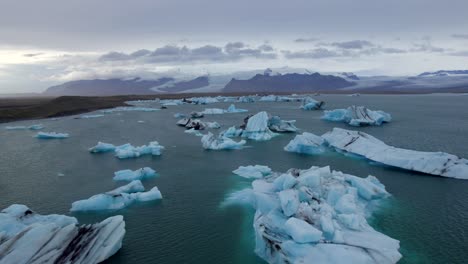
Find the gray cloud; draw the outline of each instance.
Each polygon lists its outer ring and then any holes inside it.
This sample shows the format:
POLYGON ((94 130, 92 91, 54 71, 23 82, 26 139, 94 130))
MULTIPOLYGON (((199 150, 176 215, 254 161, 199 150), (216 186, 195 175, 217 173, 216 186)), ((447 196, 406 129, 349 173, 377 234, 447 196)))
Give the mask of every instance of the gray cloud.
POLYGON ((459 51, 450 53, 450 55, 455 56, 468 57, 468 50, 463 50, 465 51, 459 51))
POLYGON ((316 49, 301 51, 294 51, 296 52, 288 51, 286 50, 282 52, 285 57, 289 59, 320 59, 324 58, 339 57, 344 55, 335 51, 324 48, 318 48, 316 49))
POLYGON ((419 44, 414 44, 414 48, 411 49, 411 51, 416 52, 422 52, 437 53, 441 53, 447 50, 444 48, 434 46, 429 42, 425 43, 419 44))
POLYGON ((25 57, 34 57, 39 56, 44 54, 42 53, 29 53, 22 55, 25 57))
POLYGON ((461 39, 468 39, 468 34, 452 34, 451 36, 454 38, 461 39))
POLYGON ((318 38, 297 38, 299 39, 295 39, 294 42, 301 43, 306 43, 315 42, 319 40, 318 38))
POLYGON ((353 41, 338 42, 334 42, 329 45, 344 49, 361 49, 374 46, 374 44, 369 41, 365 40, 351 40, 353 41))

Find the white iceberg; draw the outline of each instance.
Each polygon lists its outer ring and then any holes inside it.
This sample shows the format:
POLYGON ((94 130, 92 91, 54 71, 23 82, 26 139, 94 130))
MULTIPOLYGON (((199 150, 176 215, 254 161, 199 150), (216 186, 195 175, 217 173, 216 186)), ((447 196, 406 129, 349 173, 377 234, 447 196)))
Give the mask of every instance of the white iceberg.
POLYGON ((27 126, 8 126, 4 128, 7 130, 27 130, 25 129, 34 130, 40 130, 44 128, 45 127, 41 124, 33 124, 35 125, 27 126))
POLYGON ((219 134, 225 137, 237 137, 241 135, 243 130, 242 129, 238 129, 234 126, 230 127, 226 130, 223 131, 219 134))
POLYGON ((322 101, 318 101, 310 97, 306 97, 302 100, 302 104, 300 108, 304 110, 318 110, 322 108, 324 104, 324 102, 322 101))
POLYGON ((236 108, 234 104, 232 104, 225 110, 226 109, 216 108, 208 108, 201 112, 201 113, 206 114, 217 114, 234 113, 239 113, 248 112, 248 110, 244 109, 240 109, 236 108))
POLYGON ((118 181, 127 181, 142 180, 155 177, 156 175, 156 171, 148 167, 144 167, 134 171, 128 169, 124 170, 121 170, 114 172, 114 175, 113 180, 118 181))
POLYGON ((113 145, 113 144, 101 142, 97 142, 99 143, 95 146, 89 149, 90 152, 95 153, 108 152, 115 151, 116 146, 113 145))
POLYGON ((270 130, 277 132, 296 132, 299 130, 298 129, 295 125, 296 120, 281 120, 279 116, 272 116, 268 121, 268 126, 270 130))
POLYGON ((306 170, 291 169, 285 174, 275 173, 252 182, 252 187, 234 193, 226 199, 226 204, 239 203, 250 204, 256 211, 254 219, 254 228, 256 245, 255 253, 269 263, 397 263, 402 256, 399 252, 399 241, 391 238, 375 230, 368 224, 366 219, 379 202, 389 196, 382 184, 373 176, 362 178, 335 171, 330 171, 329 167, 312 167, 306 170))
POLYGON ((104 113, 124 112, 131 112, 135 111, 142 112, 152 112, 160 110, 156 108, 143 107, 129 106, 124 106, 122 107, 118 107, 110 109, 102 110, 100 111, 104 113))
POLYGON ((98 263, 105 260, 114 254, 121 248, 123 239, 125 234, 125 223, 121 215, 110 217, 99 223, 93 224, 88 224, 79 226, 76 218, 63 215, 39 215, 24 205, 14 204, 5 209, 0 212, 0 263, 13 263, 17 264, 36 263, 75 263, 79 264, 98 263))
POLYGON ((41 139, 61 139, 68 138, 70 134, 66 133, 48 132, 38 132, 35 137, 41 139))
POLYGON ((241 136, 254 140, 261 141, 269 140, 278 134, 273 132, 269 129, 268 124, 269 118, 267 112, 263 111, 248 118, 247 122, 242 132, 241 136))
POLYGON ((370 160, 384 164, 409 170, 421 172, 434 175, 462 179, 468 179, 468 160, 443 152, 424 152, 404 149, 386 145, 385 143, 370 135, 362 132, 342 129, 335 127, 332 131, 328 132, 322 136, 331 147, 344 151, 362 156, 370 160))
POLYGON ((325 140, 321 137, 311 133, 305 132, 300 135, 296 135, 296 137, 287 144, 284 148, 285 151, 312 155, 324 153, 325 149, 323 146, 325 140))
POLYGON ((278 97, 274 95, 266 95, 268 96, 264 96, 260 97, 258 101, 263 102, 276 102, 278 99, 278 97))
POLYGON ((144 202, 162 199, 161 193, 156 186, 150 190, 145 192, 145 189, 140 180, 135 180, 126 185, 105 193, 95 195, 87 199, 73 202, 70 211, 91 211, 114 210, 120 210, 136 202, 144 202))
POLYGON ((204 149, 215 150, 239 149, 243 147, 242 146, 246 144, 246 141, 244 140, 237 142, 227 137, 225 137, 221 135, 217 137, 210 132, 207 133, 209 134, 204 135, 201 139, 202 145, 204 149))
POLYGON ((216 98, 212 97, 192 97, 194 98, 190 98, 186 100, 190 102, 193 104, 206 104, 213 103, 217 103, 220 101, 216 98))
POLYGON ((221 128, 221 125, 219 123, 215 122, 206 122, 203 124, 207 125, 205 126, 212 129, 217 129, 221 128))
POLYGON ((161 151, 165 148, 156 141, 152 141, 147 145, 136 147, 128 143, 120 146, 115 147, 115 156, 121 159, 132 158, 136 158, 145 155, 150 155, 157 156, 161 155, 161 151))
POLYGON ((330 121, 340 122, 344 122, 352 126, 358 126, 373 125, 377 126, 381 125, 386 122, 390 122, 392 118, 390 114, 380 110, 376 111, 371 110, 363 106, 352 106, 345 109, 339 109, 324 111, 324 116, 323 114, 322 119, 330 121))
POLYGON ((226 112, 229 113, 239 113, 248 112, 248 110, 244 109, 242 109, 236 108, 234 104, 232 104, 227 108, 226 112))
POLYGON ((250 179, 259 179, 271 174, 272 171, 268 166, 256 165, 253 166, 251 165, 247 166, 241 166, 237 169, 233 171, 233 173, 242 177, 250 179))
POLYGON ((160 104, 163 106, 175 106, 184 104, 183 100, 177 99, 163 99, 165 100, 160 100, 160 104))

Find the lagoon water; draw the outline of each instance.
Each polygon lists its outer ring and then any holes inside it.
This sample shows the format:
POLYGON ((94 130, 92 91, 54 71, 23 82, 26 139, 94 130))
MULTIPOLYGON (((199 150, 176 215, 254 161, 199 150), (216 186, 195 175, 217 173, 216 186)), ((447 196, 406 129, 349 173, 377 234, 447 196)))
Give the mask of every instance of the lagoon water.
MULTIPOLYGON (((122 249, 105 263, 265 263, 255 255, 252 224, 253 210, 237 206, 221 207, 224 198, 233 190, 248 186, 251 182, 230 173, 239 166, 255 164, 267 165, 276 171, 285 171, 290 168, 307 168, 313 165, 320 166, 330 165, 332 169, 363 177, 370 174, 376 176, 393 196, 383 208, 372 217, 371 222, 376 229, 400 241, 403 257, 400 263, 464 263, 468 257, 468 181, 426 175, 383 166, 375 166, 364 160, 357 160, 332 152, 319 156, 307 156, 285 152, 282 148, 296 135, 284 134, 265 142, 248 141, 249 148, 231 151, 204 151, 198 137, 184 133, 184 129, 175 125, 174 113, 183 113, 215 107, 227 108, 228 104, 170 106, 165 110, 154 112, 127 112, 108 114, 101 118, 85 119, 61 118, 57 120, 24 121, 0 125, 0 209, 15 203, 25 204, 40 214, 69 214, 71 202, 113 189, 124 184, 112 181, 113 171, 150 166, 159 173, 159 177, 142 182, 148 190, 155 185, 161 190, 164 200, 134 205, 115 213, 89 213, 71 214, 84 223, 96 222, 117 213, 125 217, 127 232, 122 249), (166 148, 161 157, 144 156, 136 159, 118 160, 112 153, 90 154, 87 149, 100 141, 116 144, 131 143, 135 145, 142 145, 154 140, 159 141, 166 148), (41 140, 34 138, 35 131, 9 131, 2 128, 8 125, 28 125, 42 122, 44 130, 69 133, 71 138, 60 140, 41 140)), ((326 109, 343 108, 355 104, 392 113, 393 121, 380 127, 353 128, 340 123, 333 123, 320 120, 321 111, 299 111, 297 102, 272 103, 266 102, 235 104, 239 108, 246 108, 252 113, 265 110, 284 119, 295 119, 300 130, 320 135, 336 127, 360 130, 375 136, 390 145, 422 151, 442 151, 468 158, 468 96, 459 95, 387 95, 383 96, 369 95, 354 97, 339 95, 324 95, 317 98, 326 101, 326 109)), ((223 128, 241 124, 245 114, 206 115, 205 120, 220 122, 223 128)))

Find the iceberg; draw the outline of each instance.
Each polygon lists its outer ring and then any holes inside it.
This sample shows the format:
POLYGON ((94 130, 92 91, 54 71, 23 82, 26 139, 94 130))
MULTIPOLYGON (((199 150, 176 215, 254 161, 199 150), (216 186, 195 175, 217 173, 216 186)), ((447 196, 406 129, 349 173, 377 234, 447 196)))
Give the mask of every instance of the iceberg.
POLYGON ((241 96, 238 98, 238 102, 243 103, 252 103, 256 102, 256 97, 254 96, 241 96))
POLYGON ((114 172, 114 175, 113 180, 118 181, 127 181, 142 180, 155 177, 156 175, 156 171, 148 167, 144 167, 134 171, 128 169, 124 170, 121 170, 114 172))
POLYGON ((82 264, 102 262, 117 252, 121 247, 125 232, 125 223, 121 215, 110 217, 99 223, 82 225, 78 225, 78 220, 73 217, 62 215, 39 215, 24 205, 13 204, 0 212, 0 263, 13 263, 17 264, 36 263, 73 263, 82 264))
POLYGON ((244 109, 240 109, 236 108, 234 104, 232 104, 227 108, 226 112, 229 113, 239 113, 248 112, 248 110, 244 109))
POLYGON ((296 137, 287 144, 284 148, 285 151, 311 155, 321 154, 326 150, 323 146, 325 141, 322 137, 312 134, 312 133, 305 132, 300 135, 296 135, 296 137))
POLYGON ((242 177, 250 179, 259 179, 271 174, 272 171, 268 166, 256 165, 253 166, 251 165, 247 166, 241 166, 237 169, 233 171, 233 173, 242 177))
POLYGON ((48 132, 38 132, 35 137, 41 139, 62 139, 70 137, 68 133, 64 133, 48 132))
POLYGON ((147 112, 152 112, 160 110, 156 108, 141 107, 129 106, 124 106, 122 107, 118 107, 110 109, 102 110, 101 112, 105 113, 124 112, 134 111, 147 112))
POLYGON ((175 116, 174 117, 179 119, 180 118, 184 118, 187 116, 185 114, 177 113, 173 115, 175 116))
POLYGON ((199 113, 206 114, 217 114, 234 113, 239 113, 248 112, 248 110, 244 109, 237 109, 234 104, 231 104, 226 110, 219 108, 208 108, 201 112, 199 113))
POLYGON ((297 132, 298 128, 294 125, 296 121, 294 120, 285 121, 287 120, 281 120, 279 116, 272 116, 268 121, 268 126, 270 130, 277 132, 297 132))
POLYGON ((217 103, 219 102, 217 98, 211 97, 192 97, 194 98, 189 98, 187 101, 191 102, 193 104, 202 104, 217 103))
POLYGON ((81 115, 77 117, 74 118, 76 119, 86 119, 97 118, 105 116, 101 114, 94 114, 92 115, 81 115))
POLYGON ((271 131, 268 126, 268 122, 269 118, 267 112, 263 111, 247 118, 247 122, 244 126, 241 136, 250 139, 260 141, 269 140, 278 134, 271 131))
POLYGON ((120 146, 115 147, 115 156, 121 159, 131 158, 135 158, 139 157, 143 155, 150 155, 157 156, 161 155, 161 151, 165 148, 156 141, 152 141, 147 145, 136 147, 128 143, 120 146))
POLYGON ((370 160, 387 165, 409 170, 440 176, 461 179, 468 179, 468 160, 458 157, 454 155, 442 152, 425 152, 398 148, 387 145, 383 142, 372 136, 363 132, 347 130, 346 129, 334 128, 333 130, 322 135, 327 144, 333 148, 362 156, 370 160))
POLYGON ((389 237, 373 229, 368 223, 366 219, 381 201, 390 196, 386 191, 384 186, 373 176, 362 178, 336 171, 331 171, 329 167, 313 167, 305 170, 291 169, 285 173, 274 172, 270 175, 252 181, 252 187, 232 193, 227 199, 227 204, 239 203, 251 205, 256 210, 253 222, 256 244, 255 253, 269 263, 397 263, 402 256, 399 252, 399 241, 389 237))
POLYGON ((191 118, 200 118, 204 117, 204 113, 203 112, 199 112, 193 111, 195 112, 191 112, 191 118))
POLYGON ((162 199, 161 193, 156 186, 150 190, 145 192, 145 189, 140 180, 134 180, 128 184, 108 192, 95 195, 87 199, 73 202, 70 211, 74 212, 77 211, 92 211, 115 210, 120 210, 136 202, 144 202, 162 199))
POLYGON ((168 99, 164 99, 166 100, 160 100, 160 104, 163 106, 175 106, 184 104, 183 100, 178 99, 174 100, 168 99))
POLYGON ((221 125, 219 123, 215 122, 205 122, 206 127, 213 129, 217 129, 221 128, 221 125))
POLYGON ((45 127, 41 124, 33 124, 35 125, 27 126, 8 126, 4 128, 7 130, 27 130, 25 129, 34 130, 40 130, 44 128, 45 127))
POLYGON ((97 142, 99 143, 95 146, 89 149, 90 152, 94 153, 111 152, 115 151, 115 147, 116 148, 113 144, 101 142, 97 142))
POLYGON ((372 125, 379 126, 386 122, 391 122, 391 115, 385 112, 379 110, 377 111, 373 111, 363 106, 352 106, 345 109, 337 109, 328 111, 324 111, 322 118, 324 120, 339 122, 344 122, 352 126, 359 126, 372 125))
POLYGON ((323 108, 324 102, 322 101, 318 101, 314 99, 311 97, 306 97, 302 100, 302 104, 300 108, 304 110, 318 110, 323 108))
POLYGON ((215 150, 239 149, 243 147, 242 146, 246 144, 246 141, 244 140, 237 142, 227 137, 225 137, 221 135, 217 137, 213 134, 211 132, 207 132, 209 133, 205 135, 201 138, 202 145, 204 149, 215 150))
POLYGON ((185 130, 184 133, 191 134, 195 135, 196 136, 202 137, 203 135, 202 133, 197 130, 193 129, 195 128, 192 128, 185 130))
POLYGON ((177 123, 178 126, 182 126, 188 129, 202 130, 205 129, 206 126, 207 125, 198 119, 185 118, 180 120, 177 123))
POLYGON ((237 127, 234 126, 230 127, 226 130, 223 131, 219 134, 225 137, 237 137, 241 135, 243 130, 241 129, 237 129, 235 128, 237 127))
POLYGON ((266 95, 268 96, 264 96, 260 97, 258 101, 263 102, 276 102, 278 99, 278 97, 274 95, 266 95))

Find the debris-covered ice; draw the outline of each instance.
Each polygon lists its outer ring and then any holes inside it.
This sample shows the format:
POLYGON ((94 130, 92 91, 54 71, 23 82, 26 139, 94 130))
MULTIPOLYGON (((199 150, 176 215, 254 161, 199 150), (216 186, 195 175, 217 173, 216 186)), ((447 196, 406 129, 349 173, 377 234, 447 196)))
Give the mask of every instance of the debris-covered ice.
POLYGON ((383 111, 378 110, 376 111, 371 110, 363 106, 352 106, 345 109, 339 109, 324 111, 324 116, 323 114, 322 119, 330 121, 340 122, 344 122, 352 126, 357 126, 374 125, 378 126, 391 121, 391 115, 383 111))
POLYGON ((269 118, 268 122, 268 126, 272 131, 277 132, 296 132, 299 130, 298 129, 295 125, 296 120, 281 120, 279 116, 273 116, 269 118))
POLYGON ((66 133, 48 132, 38 132, 35 137, 41 139, 61 139, 68 138, 70 134, 66 133))
POLYGON ((70 211, 92 211, 115 210, 122 209, 136 202, 143 202, 162 199, 161 193, 156 186, 150 190, 145 192, 145 189, 140 180, 134 180, 128 184, 108 192, 95 195, 87 199, 73 202, 70 211))
POLYGON ((120 181, 125 181, 142 180, 155 177, 156 175, 156 171, 151 168, 147 167, 143 167, 145 168, 141 168, 134 171, 128 169, 124 170, 121 170, 114 172, 114 175, 113 180, 120 181))
POLYGON ((226 200, 225 204, 242 203, 250 204, 256 211, 253 224, 254 228, 256 245, 255 252, 269 263, 397 263, 401 256, 399 252, 399 241, 391 238, 373 229, 368 223, 366 219, 373 211, 380 201, 389 196, 384 187, 374 176, 362 178, 336 171, 330 171, 329 167, 312 167, 306 170, 292 169, 285 173, 274 173, 252 182, 252 187, 231 194, 226 200))
POLYGON ((81 115, 74 118, 77 119, 86 119, 97 118, 102 117, 105 115, 99 114, 92 114, 90 115, 81 115))
POLYGON ((0 263, 13 263, 17 264, 28 263, 63 263, 90 264, 102 262, 117 252, 121 247, 125 232, 125 223, 122 216, 112 216, 99 223, 93 224, 79 225, 76 218, 63 215, 39 215, 24 205, 14 204, 0 212, 0 263))
POLYGON ((284 148, 285 151, 311 155, 324 153, 325 149, 323 145, 324 143, 323 138, 308 132, 304 132, 304 133, 300 135, 296 135, 296 137, 287 144, 284 148))
POLYGON ((177 125, 180 126, 184 127, 188 129, 201 130, 205 129, 206 125, 205 123, 198 119, 184 118, 177 122, 177 125))
POLYGON ((425 152, 398 148, 388 145, 376 138, 363 132, 347 130, 338 128, 334 128, 333 130, 322 135, 328 145, 336 149, 359 155, 373 161, 387 165, 434 175, 462 179, 468 179, 468 160, 458 157, 454 155, 442 152, 425 152))
POLYGON ((246 144, 246 140, 241 140, 237 142, 227 137, 221 135, 216 137, 213 133, 209 132, 201 138, 202 145, 204 149, 215 150, 239 149, 243 147, 242 146, 246 144))

